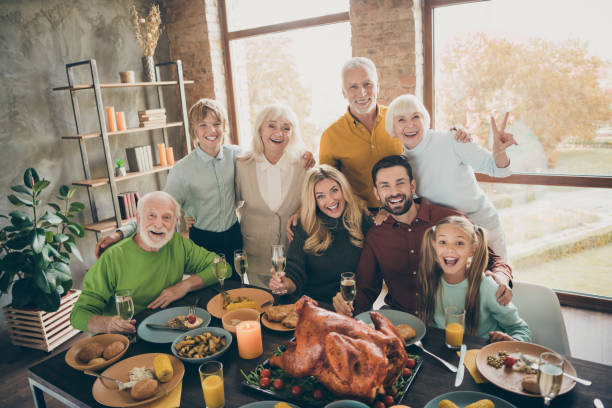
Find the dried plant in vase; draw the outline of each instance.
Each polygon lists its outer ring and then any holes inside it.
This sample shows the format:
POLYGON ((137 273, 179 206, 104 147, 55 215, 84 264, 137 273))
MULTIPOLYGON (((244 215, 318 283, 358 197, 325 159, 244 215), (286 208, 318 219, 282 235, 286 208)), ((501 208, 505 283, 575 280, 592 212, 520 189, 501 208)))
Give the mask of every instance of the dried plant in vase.
POLYGON ((146 18, 140 17, 133 3, 130 7, 130 12, 135 31, 135 36, 137 41, 141 47, 144 55, 143 60, 145 81, 153 81, 155 77, 155 69, 153 57, 159 38, 162 32, 160 10, 158 5, 153 5, 150 10, 146 18))

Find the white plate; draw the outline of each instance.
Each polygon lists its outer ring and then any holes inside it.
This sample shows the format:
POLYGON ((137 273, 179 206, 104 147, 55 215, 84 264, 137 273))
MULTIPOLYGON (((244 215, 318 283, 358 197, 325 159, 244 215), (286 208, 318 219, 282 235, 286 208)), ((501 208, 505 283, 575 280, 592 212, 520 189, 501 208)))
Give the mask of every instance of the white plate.
MULTIPOLYGON (((147 323, 165 325, 167 321, 176 316, 183 315, 187 315, 189 306, 181 306, 162 310, 147 317, 139 325, 137 331, 139 337, 144 340, 153 343, 171 343, 178 337, 184 335, 187 331, 156 329, 151 329, 146 327, 147 323)), ((208 326, 211 320, 211 315, 205 310, 201 308, 196 308, 196 316, 203 319, 203 323, 199 328, 208 326)))
MULTIPOLYGON (((408 324, 414 329, 416 333, 415 337, 406 341, 407 346, 421 339, 426 335, 426 325, 417 317, 408 313, 391 309, 381 309, 375 311, 380 313, 386 317, 396 326, 400 324, 408 324)), ((367 324, 372 324, 372 322, 369 311, 358 314, 355 318, 367 324)))
POLYGON ((446 399, 451 401, 456 404, 459 408, 463 408, 470 404, 483 399, 489 399, 495 404, 495 408, 517 408, 516 406, 498 397, 484 393, 472 391, 455 391, 440 395, 429 401, 424 408, 437 408, 440 401, 446 399))

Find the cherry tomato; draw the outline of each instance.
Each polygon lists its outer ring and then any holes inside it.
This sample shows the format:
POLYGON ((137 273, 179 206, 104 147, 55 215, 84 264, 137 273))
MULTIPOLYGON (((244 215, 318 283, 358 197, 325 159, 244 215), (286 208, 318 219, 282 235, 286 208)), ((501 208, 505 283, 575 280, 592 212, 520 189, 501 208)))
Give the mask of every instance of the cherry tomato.
POLYGON ((415 367, 416 364, 415 359, 411 358, 408 358, 406 362, 405 366, 411 369, 415 367))
POLYGON ((402 373, 404 377, 407 377, 411 375, 411 369, 407 367, 404 367, 403 369, 403 373, 402 373))
POLYGON ((279 390, 283 388, 284 384, 282 379, 278 378, 273 381, 273 386, 275 390, 279 390))
POLYGON ((270 387, 270 378, 268 377, 260 377, 259 384, 259 386, 266 389, 270 387))
POLYGON ((506 356, 504 359, 504 364, 505 366, 510 368, 511 367, 515 364, 516 360, 512 357, 510 356, 506 356))
POLYGON ((313 399, 316 400, 322 400, 323 398, 323 391, 319 389, 315 389, 313 392, 313 399))
POLYGON ((300 385, 295 385, 291 388, 291 392, 292 396, 296 397, 300 397, 302 393, 302 387, 298 386, 300 385))
POLYGON ((187 316, 187 319, 190 324, 194 324, 196 321, 197 320, 195 315, 194 315, 191 314, 187 316))
POLYGON ((384 403, 387 407, 390 406, 394 405, 394 397, 391 395, 388 394, 383 397, 383 401, 384 403))
POLYGON ((260 373, 260 377, 271 377, 271 371, 268 369, 263 369, 260 373))
POLYGON ((385 403, 381 401, 377 401, 374 406, 374 408, 386 408, 386 407, 385 403))

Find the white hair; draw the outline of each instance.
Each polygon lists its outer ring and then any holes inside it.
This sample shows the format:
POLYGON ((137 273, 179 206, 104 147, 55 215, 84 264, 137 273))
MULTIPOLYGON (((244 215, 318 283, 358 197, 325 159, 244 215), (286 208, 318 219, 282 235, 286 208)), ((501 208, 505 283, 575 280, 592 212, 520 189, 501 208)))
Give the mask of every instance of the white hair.
POLYGON ((251 151, 247 152, 242 158, 245 160, 251 160, 263 156, 264 152, 264 145, 261 136, 260 129, 264 122, 279 118, 283 118, 291 124, 292 128, 292 133, 288 143, 283 154, 288 156, 291 161, 296 161, 305 149, 299 128, 299 121, 297 116, 293 109, 288 105, 280 103, 275 103, 264 106, 258 113, 255 119, 252 130, 253 134, 251 151))
POLYGON ((411 115, 415 113, 419 113, 423 119, 425 130, 429 129, 430 123, 430 116, 427 110, 420 100, 413 95, 409 94, 405 94, 394 99, 388 107, 386 114, 385 127, 388 133, 393 137, 397 137, 394 133, 394 120, 396 115, 411 115))
POLYGON ((144 217, 143 211, 147 201, 153 198, 164 198, 169 200, 173 203, 174 207, 174 212, 175 220, 178 221, 180 217, 181 206, 175 198, 171 195, 163 191, 154 191, 148 193, 141 197, 137 205, 137 210, 138 214, 141 219, 144 217))
POLYGON ((378 77, 376 67, 372 60, 368 58, 364 57, 353 57, 346 62, 343 66, 341 71, 342 79, 343 84, 346 72, 346 71, 355 69, 362 68, 369 72, 371 76, 372 76, 376 83, 378 83, 378 77))

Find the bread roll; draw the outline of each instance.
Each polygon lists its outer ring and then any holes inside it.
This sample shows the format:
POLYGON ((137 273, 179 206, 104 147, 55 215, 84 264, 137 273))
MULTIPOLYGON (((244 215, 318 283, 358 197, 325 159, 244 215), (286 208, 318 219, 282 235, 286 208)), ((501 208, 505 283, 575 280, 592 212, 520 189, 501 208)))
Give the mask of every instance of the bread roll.
POLYGON ((115 341, 107 346, 104 350, 103 355, 104 358, 108 360, 111 359, 119 354, 124 350, 125 346, 121 341, 115 341))
POLYGON ((87 364, 91 360, 96 358, 101 357, 104 350, 104 347, 100 343, 96 342, 90 342, 83 347, 78 354, 79 359, 87 364))
POLYGON ((521 382, 522 387, 524 391, 535 394, 539 394, 539 388, 537 380, 537 375, 527 375, 529 376, 525 376, 521 382))
POLYGON ((107 360, 101 357, 99 357, 93 359, 88 362, 88 365, 92 365, 90 366, 97 365, 103 363, 105 363, 107 360))
POLYGON ((147 399, 151 397, 157 393, 159 386, 157 380, 153 379, 146 379, 140 381, 134 385, 131 389, 130 394, 133 399, 139 401, 147 399))

